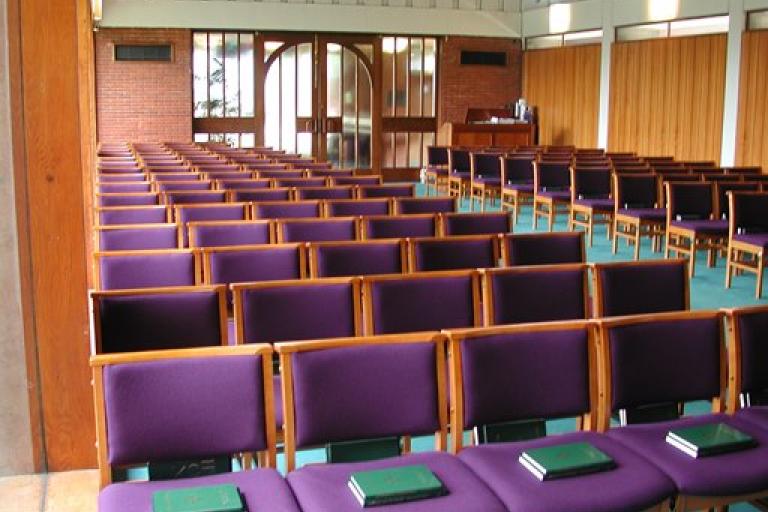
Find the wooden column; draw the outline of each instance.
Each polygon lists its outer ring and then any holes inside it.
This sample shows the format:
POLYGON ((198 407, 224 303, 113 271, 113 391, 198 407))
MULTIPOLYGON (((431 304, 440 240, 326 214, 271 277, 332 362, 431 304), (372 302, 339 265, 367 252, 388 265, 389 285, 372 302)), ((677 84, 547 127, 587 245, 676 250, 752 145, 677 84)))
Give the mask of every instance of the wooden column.
POLYGON ((56 471, 95 466, 95 436, 88 362, 89 352, 87 301, 89 219, 85 189, 89 189, 94 140, 92 34, 90 28, 90 6, 88 0, 9 0, 8 9, 15 179, 25 324, 32 417, 41 417, 42 433, 33 424, 31 428, 37 443, 36 448, 45 461, 39 469, 56 471))

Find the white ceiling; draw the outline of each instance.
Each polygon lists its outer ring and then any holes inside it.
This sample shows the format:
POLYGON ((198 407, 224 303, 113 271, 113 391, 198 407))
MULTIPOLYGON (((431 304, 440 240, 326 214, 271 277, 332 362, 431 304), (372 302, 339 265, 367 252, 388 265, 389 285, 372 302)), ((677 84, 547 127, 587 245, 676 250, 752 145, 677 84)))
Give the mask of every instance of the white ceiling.
POLYGON ((522 0, 521 5, 522 10, 524 11, 547 7, 551 4, 558 3, 573 3, 584 0, 522 0))

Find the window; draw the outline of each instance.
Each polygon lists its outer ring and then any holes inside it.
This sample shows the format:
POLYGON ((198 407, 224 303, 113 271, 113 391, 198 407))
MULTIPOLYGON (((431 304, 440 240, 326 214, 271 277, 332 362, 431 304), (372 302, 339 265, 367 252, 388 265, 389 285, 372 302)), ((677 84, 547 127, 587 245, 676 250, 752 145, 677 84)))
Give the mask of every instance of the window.
POLYGON ((209 142, 216 143, 226 143, 233 147, 246 148, 251 148, 255 147, 255 137, 254 133, 194 133, 194 142, 199 143, 205 143, 209 142))
POLYGON ((602 29, 596 29, 594 30, 580 31, 561 34, 538 36, 526 38, 526 49, 530 50, 537 49, 555 48, 565 46, 572 46, 594 44, 600 44, 602 41, 603 33, 602 29))
POLYGON ((224 118, 228 117, 239 118, 254 116, 254 35, 250 33, 208 32, 195 32, 193 36, 193 80, 194 118, 224 118))
POLYGON ((660 38, 689 36, 722 33, 727 33, 729 26, 729 15, 709 17, 684 19, 666 22, 617 27, 616 32, 616 40, 621 41, 629 41, 660 38))
POLYGON ((748 13, 748 20, 747 24, 748 30, 764 30, 768 29, 768 11, 757 11, 748 13))

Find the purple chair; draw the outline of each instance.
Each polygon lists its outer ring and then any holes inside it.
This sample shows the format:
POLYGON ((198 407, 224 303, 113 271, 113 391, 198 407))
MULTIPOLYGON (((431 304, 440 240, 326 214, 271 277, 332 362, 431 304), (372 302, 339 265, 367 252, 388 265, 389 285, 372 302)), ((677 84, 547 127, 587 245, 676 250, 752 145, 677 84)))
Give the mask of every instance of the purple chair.
POLYGON ((435 213, 452 213, 458 211, 457 203, 457 199, 452 197, 410 197, 408 198, 398 198, 394 199, 394 215, 401 215, 435 213))
POLYGON ((282 244, 280 245, 243 246, 203 248, 202 253, 203 281, 207 284, 226 284, 281 280, 291 280, 304 278, 304 264, 305 258, 303 245, 297 244, 282 244))
POLYGON ((152 251, 125 251, 106 253, 95 253, 96 265, 96 289, 104 290, 185 286, 192 286, 197 283, 198 267, 196 256, 192 251, 184 250, 156 250, 152 251))
POLYGON ((372 239, 401 238, 412 237, 432 237, 436 235, 438 224, 437 215, 427 214, 421 215, 397 216, 372 216, 363 218, 361 226, 363 238, 367 240, 372 239))
POLYGON ((285 187, 294 188, 304 188, 309 187, 314 188, 326 186, 326 178, 322 177, 316 178, 306 178, 302 177, 300 178, 292 178, 274 179, 274 186, 277 188, 285 187))
POLYGON ((542 233, 508 234, 503 236, 501 242, 504 259, 507 266, 545 265, 568 263, 582 263, 586 261, 584 245, 584 234, 580 232, 560 232, 556 233, 542 233))
POLYGON ((142 182, 147 180, 147 177, 144 173, 137 172, 114 174, 105 174, 100 171, 95 180, 96 183, 103 184, 126 182, 142 182))
POLYGON ((501 189, 501 162, 502 154, 489 152, 483 153, 478 153, 472 152, 471 157, 470 196, 470 210, 474 210, 475 199, 479 199, 481 204, 481 211, 484 212, 486 205, 486 199, 490 197, 492 205, 495 201, 500 195, 501 189))
POLYGON ((96 251, 117 251, 163 249, 178 249, 178 225, 171 223, 149 224, 115 225, 95 228, 97 246, 96 251))
POLYGON ((313 281, 288 281, 235 284, 231 286, 234 298, 234 306, 236 337, 238 344, 331 338, 360 335, 359 280, 355 278, 330 278, 313 281))
POLYGON ((260 188, 256 189, 231 189, 227 191, 228 195, 229 202, 252 202, 275 201, 289 201, 291 198, 291 189, 287 188, 260 188))
POLYGON ((768 193, 732 192, 730 196, 729 235, 725 287, 730 288, 733 275, 735 271, 748 271, 756 274, 756 298, 761 298, 763 277, 765 262, 765 250, 768 246, 768 193))
POLYGON ((376 240, 363 242, 326 242, 312 243, 308 244, 310 278, 354 276, 377 274, 397 274, 406 272, 407 262, 406 244, 404 240, 376 240))
POLYGON ((721 312, 696 312, 672 313, 606 320, 600 323, 600 357, 606 366, 599 423, 599 429, 607 432, 608 436, 640 454, 664 472, 675 482, 678 492, 675 508, 681 510, 703 510, 768 494, 768 431, 738 417, 722 414, 727 383, 721 312), (754 438, 758 445, 745 450, 709 457, 693 458, 664 441, 669 430, 714 424, 724 423, 754 438), (624 426, 608 429, 612 411, 663 403, 681 403, 699 400, 712 401, 712 414, 685 416, 677 420, 624 426))
POLYGON ((663 235, 666 222, 666 209, 658 207, 659 203, 657 185, 657 177, 652 174, 615 174, 613 178, 613 191, 615 206, 612 251, 616 254, 619 238, 626 239, 627 243, 634 244, 634 260, 640 260, 640 246, 642 236, 652 238, 654 251, 660 250, 660 240, 663 235))
POLYGON ((192 182, 202 180, 202 175, 198 173, 188 172, 175 172, 173 173, 150 173, 151 180, 156 183, 169 181, 172 182, 192 182))
POLYGON ((449 162, 448 147, 442 146, 427 146, 427 163, 424 171, 425 175, 426 194, 429 195, 430 189, 434 187, 435 195, 439 195, 442 192, 448 193, 448 166, 449 162))
POLYGON ((207 191, 212 189, 212 182, 208 180, 190 180, 186 181, 155 181, 155 187, 158 192, 197 191, 207 191))
POLYGON ((535 157, 523 157, 516 155, 506 156, 501 158, 501 177, 502 181, 501 196, 502 207, 511 210, 513 217, 513 223, 517 224, 520 208, 525 205, 533 205, 534 189, 533 164, 535 157))
POLYGON ((330 241, 349 241, 357 239, 358 227, 357 219, 353 217, 343 218, 300 219, 278 220, 276 224, 276 237, 278 243, 330 241))
POLYGON ((310 168, 309 177, 319 177, 336 178, 340 177, 344 178, 349 177, 353 177, 355 171, 351 169, 310 168))
POLYGON ((151 192, 151 182, 128 182, 126 183, 103 183, 98 185, 97 189, 99 193, 146 193, 151 192))
POLYGON ((188 245, 188 235, 187 226, 189 222, 200 221, 224 221, 229 220, 242 221, 246 219, 249 205, 242 203, 229 203, 225 204, 185 204, 173 206, 174 218, 179 225, 179 246, 183 248, 188 245))
POLYGON ((283 169, 284 170, 256 170, 255 173, 256 177, 260 179, 299 179, 303 178, 305 174, 304 171, 299 171, 283 169))
POLYGON ((256 221, 222 221, 190 222, 188 225, 189 247, 216 247, 267 244, 271 242, 271 221, 258 220, 256 221))
POLYGON ((587 264, 562 264, 485 270, 482 274, 484 315, 484 325, 489 326, 495 325, 585 319, 589 318, 590 307, 587 264))
POLYGON ((158 193, 110 193, 106 194, 96 193, 97 205, 101 207, 140 206, 155 205, 160 204, 158 193))
POLYGON ((548 231, 552 232, 558 211, 566 211, 570 206, 571 199, 570 184, 570 170, 569 163, 557 161, 548 162, 539 161, 534 163, 534 188, 533 211, 533 229, 537 229, 539 217, 544 217, 547 222, 548 231))
POLYGON ((588 431, 598 410, 595 379, 590 377, 596 370, 590 354, 594 345, 593 326, 586 322, 542 324, 535 329, 526 325, 467 331, 449 332, 450 345, 452 432, 483 428, 501 423, 572 417, 581 418, 584 431, 505 442, 490 441, 462 449, 462 435, 452 436, 452 452, 489 486, 509 510, 532 512, 599 512, 663 510, 676 491, 672 481, 662 472, 630 449, 604 435, 588 431), (522 453, 533 449, 576 442, 589 443, 612 458, 617 465, 613 470, 543 482, 538 481, 518 460, 522 453))
POLYGON ((151 205, 149 206, 138 206, 116 207, 97 208, 96 215, 98 224, 103 226, 112 225, 141 224, 158 224, 168 222, 168 211, 166 206, 158 205, 151 205))
POLYGON ((594 317, 605 317, 689 310, 689 283, 685 260, 647 260, 649 261, 630 262, 596 263, 592 265, 594 308, 594 317))
POLYGON ((499 260, 498 242, 496 237, 488 235, 474 235, 470 236, 443 238, 417 238, 409 240, 409 264, 411 272, 487 268, 496 267, 499 260))
POLYGON ((478 326, 481 325, 479 274, 474 271, 456 271, 431 274, 387 275, 364 277, 362 282, 365 334, 371 335, 414 332, 478 326))
POLYGON ((381 185, 381 176, 377 175, 371 175, 369 176, 354 176, 346 177, 342 176, 336 177, 332 177, 330 181, 332 186, 358 186, 381 185))
POLYGON ((271 201, 267 202, 257 202, 253 204, 253 217, 258 218, 286 219, 289 218, 313 218, 322 216, 320 209, 321 203, 318 201, 271 201))
POLYGON ((251 177, 251 173, 247 171, 204 171, 204 179, 211 180, 230 180, 247 179, 251 177))
POLYGON ((415 196, 415 185, 392 185, 386 184, 384 185, 360 185, 358 189, 358 197, 362 199, 371 198, 411 197, 415 196))
POLYGON ((316 199, 323 200, 348 199, 353 199, 354 193, 354 188, 351 186, 347 186, 343 187, 316 187, 296 188, 296 196, 297 200, 311 200, 316 199))
POLYGON ((606 224, 608 240, 612 237, 611 233, 613 222, 613 216, 615 208, 614 200, 611 196, 612 190, 611 176, 612 172, 610 167, 588 168, 582 168, 575 166, 570 169, 571 181, 571 203, 568 220, 568 230, 573 231, 577 226, 583 228, 587 233, 589 248, 593 245, 594 225, 599 224, 606 224))
POLYGON ((457 197, 462 197, 467 194, 471 180, 471 159, 469 150, 461 148, 449 148, 448 153, 448 167, 449 171, 448 178, 448 192, 450 196, 457 197))
POLYGON ((341 172, 352 173, 354 170, 348 170, 344 171, 342 170, 332 169, 332 162, 320 162, 304 161, 297 164, 293 164, 294 168, 300 168, 304 170, 317 171, 341 172))
POLYGON ((350 216, 387 216, 390 212, 390 200, 385 198, 376 198, 374 199, 355 199, 327 200, 325 203, 325 214, 327 217, 350 216))
POLYGON ((224 190, 231 190, 235 189, 242 190, 267 189, 271 187, 271 180, 267 179, 236 179, 232 180, 228 179, 219 179, 215 181, 217 189, 224 190))
POLYGON ((409 454, 375 460, 327 464, 309 464, 295 471, 295 451, 325 443, 395 436, 435 435, 438 450, 445 446, 447 401, 440 381, 445 371, 443 338, 434 332, 408 336, 366 338, 362 340, 341 340, 323 343, 281 344, 277 346, 284 374, 290 377, 285 386, 285 407, 294 413, 286 417, 285 448, 289 484, 304 512, 358 512, 361 508, 346 484, 353 472, 420 464, 424 464, 436 475, 448 490, 447 495, 409 503, 380 507, 384 511, 404 510, 423 512, 442 511, 483 512, 502 512, 506 510, 486 485, 455 457, 440 451, 409 454))
POLYGON ((134 290, 91 291, 94 346, 95 354, 185 348, 222 345, 227 343, 227 315, 225 286, 201 287, 158 288, 134 290))
POLYGON ((441 232, 443 236, 472 235, 487 234, 508 233, 512 231, 512 227, 509 214, 505 212, 496 212, 494 213, 444 213, 440 215, 440 220, 441 232))
POLYGON ((103 512, 151 511, 154 492, 198 486, 233 484, 238 487, 249 510, 268 510, 278 512, 300 512, 289 487, 274 467, 275 463, 275 442, 274 411, 268 398, 272 392, 272 353, 269 346, 255 345, 246 347, 225 347, 153 353, 139 360, 130 360, 118 354, 97 356, 92 361, 98 431, 99 460, 101 491, 98 498, 98 509, 103 512), (213 475, 167 480, 112 483, 112 469, 170 461, 199 460, 264 451, 267 460, 264 468, 213 475))
POLYGON ((726 310, 729 327, 728 331, 729 373, 731 377, 727 403, 729 413, 735 412, 739 417, 768 429, 768 401, 766 401, 766 390, 768 390, 768 373, 766 369, 768 350, 764 334, 768 328, 768 307, 762 305, 726 310))
POLYGON ((222 203, 226 201, 226 191, 172 191, 170 192, 162 192, 161 195, 162 203, 170 205, 185 204, 216 203, 222 203))
POLYGON ((730 176, 731 181, 719 181, 714 183, 716 204, 715 214, 715 218, 728 220, 729 216, 729 192, 760 192, 760 183, 752 181, 732 181, 738 177, 730 176))

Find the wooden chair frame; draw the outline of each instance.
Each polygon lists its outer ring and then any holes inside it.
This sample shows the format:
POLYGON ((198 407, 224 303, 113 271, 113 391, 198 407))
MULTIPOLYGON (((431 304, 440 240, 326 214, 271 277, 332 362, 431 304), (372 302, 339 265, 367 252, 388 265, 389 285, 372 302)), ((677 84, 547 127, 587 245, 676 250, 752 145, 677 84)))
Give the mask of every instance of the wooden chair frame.
POLYGON ((165 191, 159 193, 161 204, 165 204, 170 206, 174 206, 188 204, 222 204, 227 202, 226 191, 216 190, 209 190, 205 191, 165 191), (174 194, 203 197, 208 196, 213 197, 214 195, 222 197, 222 201, 206 201, 202 203, 183 203, 169 202, 169 198, 174 194))
POLYGON ((159 175, 165 178, 169 177, 174 178, 187 178, 194 177, 194 179, 188 179, 178 180, 179 181, 199 181, 203 179, 202 174, 194 172, 160 172, 148 171, 149 180, 153 182, 160 181, 172 181, 170 182, 177 181, 173 179, 167 179, 157 180, 155 176, 159 175))
POLYGON ((426 167, 424 172, 425 182, 425 193, 428 197, 430 194, 430 189, 433 188, 436 196, 443 194, 448 194, 448 165, 441 165, 437 166, 426 167), (446 173, 442 174, 436 171, 435 169, 442 169, 446 171, 446 173))
MULTIPOLYGON (((399 197, 393 198, 392 216, 406 216, 417 215, 419 214, 407 213, 400 212, 401 207, 400 203, 404 200, 409 201, 416 201, 428 203, 438 203, 444 201, 450 197, 446 196, 439 196, 435 197, 407 197, 409 198, 399 197)), ((459 199, 454 197, 453 200, 454 210, 452 213, 459 213, 459 199)), ((434 214, 439 215, 444 212, 434 212, 434 214)))
POLYGON ((126 211, 124 212, 136 211, 145 209, 164 210, 166 219, 167 222, 171 222, 171 215, 166 205, 136 205, 132 206, 124 206, 102 207, 95 207, 94 224, 94 228, 120 225, 124 226, 133 225, 143 225, 147 223, 123 224, 102 224, 100 220, 102 212, 119 211, 126 211))
POLYGON ((377 199, 399 197, 416 197, 416 193, 415 184, 409 185, 411 190, 410 196, 392 196, 370 197, 363 197, 363 191, 374 188, 378 190, 385 190, 388 188, 400 188, 405 185, 389 184, 381 184, 379 185, 358 185, 356 192, 357 192, 355 199, 377 199))
POLYGON ((375 239, 373 240, 361 240, 342 242, 313 242, 307 243, 307 248, 309 267, 309 277, 312 279, 320 279, 325 277, 319 275, 318 252, 320 248, 329 247, 352 247, 366 245, 398 245, 401 261, 401 272, 397 275, 407 274, 408 270, 407 244, 405 239, 375 239))
POLYGON ((203 192, 216 191, 213 187, 213 181, 209 179, 201 179, 197 180, 175 181, 160 180, 162 181, 151 181, 152 187, 152 191, 160 194, 164 192, 192 192, 196 191, 203 192), (191 183, 208 183, 208 190, 200 189, 186 189, 182 188, 178 189, 168 188, 165 190, 161 190, 161 185, 177 186, 177 185, 182 187, 191 183))
MULTIPOLYGON (((618 213, 622 203, 618 183, 618 178, 614 173, 613 180, 613 195, 615 202, 615 206, 613 230, 612 253, 616 254, 618 247, 618 242, 619 238, 625 239, 628 245, 634 244, 634 260, 640 260, 640 252, 641 240, 644 236, 652 239, 652 250, 658 253, 661 249, 661 238, 664 237, 666 221, 644 220, 618 213)), ((658 206, 658 196, 656 204, 658 206)))
POLYGON ((745 307, 722 309, 726 319, 727 345, 728 365, 728 375, 727 398, 726 403, 727 411, 732 414, 742 407, 740 397, 743 391, 743 386, 742 382, 743 376, 741 334, 739 324, 739 319, 742 315, 756 313, 768 313, 768 306, 763 305, 745 307))
MULTIPOLYGON (((615 208, 608 212, 596 211, 593 207, 576 203, 578 199, 576 192, 577 186, 577 175, 575 167, 571 167, 570 171, 571 177, 571 199, 570 208, 568 214, 568 231, 574 231, 576 227, 580 227, 584 229, 587 235, 587 241, 590 248, 593 246, 594 234, 594 225, 605 225, 607 238, 610 241, 613 237, 613 219, 615 208)), ((601 166, 595 169, 605 169, 601 166)), ((612 189, 609 196, 612 197, 612 189)))
POLYGON ((103 193, 95 192, 95 205, 100 208, 111 207, 138 206, 143 206, 166 205, 160 202, 160 198, 158 193, 152 192, 126 193, 103 193), (153 197, 155 201, 153 204, 131 204, 103 206, 101 204, 101 198, 112 198, 114 197, 137 198, 153 197))
POLYGON ((113 297, 139 295, 155 295, 181 293, 207 293, 214 292, 218 293, 220 342, 224 346, 228 345, 227 321, 227 306, 226 287, 222 285, 194 285, 196 286, 150 288, 123 290, 89 290, 91 337, 91 353, 95 355, 103 353, 101 323, 96 321, 100 316, 101 299, 105 297, 113 297))
MULTIPOLYGON (((287 471, 293 471, 296 465, 295 406, 293 387, 292 354, 302 352, 371 345, 385 345, 419 343, 435 344, 436 384, 439 430, 435 432, 435 450, 442 451, 447 447, 448 409, 445 378, 446 378, 445 337, 437 332, 418 333, 331 339, 325 340, 275 343, 275 350, 279 355, 283 381, 282 394, 284 409, 284 450, 287 471)), ((409 451, 409 443, 405 443, 404 451, 409 451)), ((404 435, 411 434, 404 431, 404 435)))
POLYGON ((202 284, 202 277, 200 255, 197 250, 185 249, 152 249, 154 250, 124 251, 112 251, 104 252, 94 251, 93 255, 94 263, 94 290, 102 291, 101 284, 101 279, 100 260, 112 257, 129 256, 147 256, 171 254, 180 254, 184 253, 192 255, 194 262, 195 284, 202 284))
MULTIPOLYGON (((572 237, 574 232, 550 232, 544 233, 542 232, 534 233, 509 233, 500 235, 500 254, 503 266, 506 267, 514 267, 511 263, 507 238, 537 238, 545 236, 548 237, 572 237)), ((582 233, 580 246, 581 258, 581 263, 587 262, 586 251, 583 234, 582 233)))
MULTIPOLYGON (((725 288, 729 289, 731 285, 733 274, 745 271, 756 274, 756 288, 755 295, 758 300, 762 297, 764 268, 766 264, 765 254, 762 247, 739 241, 733 239, 737 229, 734 218, 735 199, 733 193, 728 193, 729 199, 729 236, 726 257, 726 267, 725 288)), ((739 192, 739 195, 761 195, 765 196, 768 202, 768 194, 761 192, 739 192)))
MULTIPOLYGON (((189 222, 185 225, 179 221, 180 217, 179 210, 184 209, 202 209, 215 208, 225 206, 240 206, 243 210, 243 219, 236 222, 241 222, 251 220, 250 218, 251 212, 250 203, 246 202, 230 202, 228 201, 224 203, 205 203, 183 204, 173 205, 169 207, 169 211, 172 215, 172 220, 177 223, 178 229, 178 246, 183 248, 183 237, 184 231, 188 229, 189 222)), ((191 221, 194 222, 207 222, 205 221, 191 221)), ((189 245, 189 239, 187 241, 189 245)))
MULTIPOLYGON (((269 240, 268 243, 271 244, 275 243, 274 221, 267 219, 252 219, 243 221, 235 220, 201 221, 194 221, 187 223, 188 239, 188 244, 191 249, 208 247, 199 245, 197 242, 194 228, 201 226, 236 226, 241 225, 264 224, 268 225, 269 240)), ((230 247, 228 246, 213 246, 218 248, 223 247, 230 247)))
POLYGON ((492 243, 493 258, 494 262, 499 262, 501 255, 500 240, 498 235, 458 235, 460 236, 442 237, 420 237, 407 239, 408 251, 408 264, 410 273, 418 273, 423 271, 417 271, 417 261, 415 249, 415 245, 421 241, 433 241, 439 243, 453 243, 464 240, 469 241, 490 240, 492 243))
POLYGON ((513 224, 509 215, 502 211, 495 212, 481 212, 463 213, 459 212, 441 213, 438 214, 438 222, 437 237, 469 236, 467 235, 451 235, 446 232, 447 218, 458 217, 491 217, 506 214, 507 218, 507 230, 503 233, 497 233, 500 234, 507 234, 512 232, 513 228, 513 224))
POLYGON ((470 156, 470 174, 469 189, 470 211, 474 211, 475 202, 476 198, 480 200, 481 212, 486 212, 486 199, 490 199, 492 205, 496 204, 496 200, 500 200, 502 184, 501 177, 501 164, 499 164, 499 179, 500 181, 498 186, 489 184, 484 182, 478 182, 476 179, 477 171, 475 162, 474 151, 470 156))
MULTIPOLYGON (((114 252, 110 251, 102 250, 100 246, 100 234, 103 232, 127 230, 151 229, 164 230, 173 230, 178 233, 180 228, 178 224, 173 222, 169 222, 165 223, 150 223, 128 224, 119 224, 93 227, 93 243, 94 251, 99 252, 114 252)), ((177 234, 177 245, 175 249, 180 247, 179 239, 177 234)), ((134 250, 147 250, 145 249, 131 249, 134 250)))
POLYGON ((365 178, 378 177, 378 185, 383 184, 382 176, 374 174, 367 175, 363 174, 356 174, 352 176, 337 176, 339 177, 329 176, 330 180, 331 186, 359 186, 361 183, 344 184, 340 184, 335 181, 338 179, 345 180, 349 178, 365 178))
MULTIPOLYGON (((266 217, 261 217, 257 216, 257 205, 292 205, 305 204, 307 205, 312 204, 316 206, 317 217, 306 217, 309 218, 322 218, 324 212, 322 207, 323 203, 321 200, 306 200, 302 201, 288 200, 282 200, 280 201, 263 201, 251 202, 251 213, 250 218, 255 220, 260 219, 266 219, 268 218, 276 220, 283 219, 283 217, 276 218, 266 217)), ((284 219, 295 218, 296 217, 288 217, 284 219)))
MULTIPOLYGON (((540 195, 539 190, 539 183, 540 179, 539 168, 541 161, 534 161, 534 180, 533 213, 532 226, 535 231, 538 227, 538 218, 542 217, 546 218, 548 231, 553 232, 556 219, 558 213, 563 213, 570 214, 571 202, 570 196, 567 200, 562 200, 540 195)), ((550 163, 545 161, 544 163, 550 163)))
POLYGON ((506 208, 512 212, 513 218, 513 225, 516 225, 519 217, 519 211, 522 206, 533 205, 534 193, 522 191, 505 187, 507 180, 507 165, 505 157, 501 157, 501 205, 502 209, 506 208))
MULTIPOLYGON (((377 238, 368 238, 367 225, 367 221, 372 220, 380 220, 384 219, 389 220, 408 219, 429 218, 433 219, 435 231, 434 229, 435 237, 438 237, 439 229, 439 221, 438 214, 420 214, 398 215, 389 214, 391 215, 382 215, 362 216, 360 224, 361 232, 361 240, 369 241, 370 240, 382 240, 377 238)), ((401 239, 405 237, 397 237, 401 239)))
MULTIPOLYGON (((245 184, 254 183, 267 183, 267 187, 262 187, 265 189, 271 188, 272 182, 268 179, 257 179, 252 177, 248 177, 250 178, 239 180, 221 179, 217 179, 213 180, 214 186, 214 190, 236 190, 238 187, 231 187, 225 186, 236 182, 245 184)), ((242 189, 245 190, 260 190, 258 189, 242 189)))
MULTIPOLYGON (((344 190, 349 192, 350 196, 348 199, 353 200, 356 194, 356 186, 351 185, 335 186, 326 183, 326 185, 322 187, 306 187, 294 188, 293 196, 297 200, 316 200, 314 199, 303 199, 301 196, 301 192, 306 191, 313 191, 320 192, 318 191, 340 190, 344 190)), ((322 199, 316 199, 319 200, 327 200, 327 197, 322 199)))
MULTIPOLYGON (((355 238, 351 241, 360 241, 360 216, 341 216, 339 217, 298 218, 282 219, 276 219, 274 223, 275 236, 275 240, 277 244, 290 243, 284 240, 284 234, 283 227, 287 224, 301 223, 302 224, 325 223, 333 223, 342 224, 352 221, 354 227, 353 230, 355 238)), ((306 241, 302 243, 310 243, 306 241)))
POLYGON ((287 187, 292 189, 303 188, 325 188, 329 186, 329 181, 327 177, 310 177, 304 176, 300 178, 271 178, 273 186, 273 188, 286 188, 285 185, 282 186, 278 183, 283 180, 291 182, 287 187), (322 179, 322 184, 316 184, 322 179))
MULTIPOLYGON (((265 467, 272 468, 276 467, 276 433, 272 370, 272 347, 268 344, 252 344, 243 346, 232 346, 180 349, 127 353, 97 355, 91 357, 90 362, 94 392, 94 399, 97 440, 96 447, 99 471, 100 489, 112 483, 112 466, 109 462, 107 440, 107 419, 104 392, 103 370, 107 365, 139 363, 173 359, 190 359, 214 357, 245 356, 261 356, 262 362, 266 448, 258 457, 265 467)), ((242 454, 250 457, 253 454, 242 454)))
MULTIPOLYGON (((604 268, 651 266, 677 261, 688 266, 687 260, 679 258, 675 259, 659 260, 624 261, 618 262, 589 263, 592 277, 592 297, 593 301, 592 312, 594 318, 601 318, 604 316, 605 304, 605 300, 603 292, 603 279, 599 269, 604 268)), ((686 310, 690 310, 690 285, 689 274, 686 269, 684 272, 686 277, 684 281, 684 301, 686 310)))
POLYGON ((267 288, 279 288, 319 286, 326 286, 344 284, 351 284, 353 299, 353 311, 354 333, 355 337, 362 336, 362 330, 361 280, 357 277, 340 277, 335 278, 266 281, 247 283, 234 283, 230 285, 233 297, 233 303, 235 334, 235 343, 239 345, 251 343, 245 339, 244 331, 243 304, 243 293, 248 290, 267 288))
POLYGON ((491 327, 497 325, 494 321, 496 304, 494 300, 492 276, 499 274, 515 274, 548 273, 576 270, 581 270, 583 273, 583 289, 584 311, 583 319, 589 319, 591 309, 590 305, 589 286, 589 265, 585 263, 577 263, 573 264, 561 264, 529 266, 522 266, 488 269, 484 269, 480 271, 480 275, 482 287, 483 323, 483 327, 491 327))
MULTIPOLYGON (((257 189, 226 189, 226 202, 235 202, 236 194, 242 192, 244 193, 266 191, 278 191, 287 192, 288 199, 278 200, 258 201, 259 203, 268 202, 283 202, 294 201, 294 189, 286 187, 281 187, 277 188, 270 186, 269 188, 257 189)), ((257 201, 246 201, 252 203, 257 201)), ((254 215, 252 211, 250 215, 254 215)))
POLYGON ((375 324, 373 316, 373 310, 372 287, 374 283, 386 281, 406 281, 440 279, 455 277, 470 277, 472 289, 472 298, 473 320, 474 327, 479 327, 483 325, 483 319, 481 303, 481 294, 480 273, 476 270, 452 270, 450 271, 420 272, 405 274, 392 274, 369 276, 361 276, 363 323, 363 334, 367 336, 375 336, 375 324))
MULTIPOLYGON (((281 244, 273 243, 271 244, 245 245, 214 247, 204 247, 196 250, 199 254, 200 258, 201 274, 201 284, 210 285, 216 285, 212 282, 211 273, 211 255, 214 253, 255 251, 283 248, 290 248, 297 249, 299 253, 299 279, 303 284, 307 278, 306 265, 307 258, 306 253, 306 244, 302 243, 295 243, 281 244)), ((284 281, 265 281, 271 283, 284 281)))
POLYGON ((145 180, 146 181, 125 181, 103 182, 98 182, 94 184, 94 190, 98 193, 116 194, 133 193, 147 193, 156 192, 153 188, 154 182, 149 181, 145 180), (101 192, 101 186, 113 186, 111 185, 122 186, 120 185, 141 186, 146 186, 148 190, 144 191, 125 191, 101 192))
MULTIPOLYGON (((354 198, 352 199, 339 199, 323 200, 322 209, 322 217, 329 218, 334 218, 330 214, 330 204, 353 203, 355 204, 360 203, 368 203, 370 204, 387 202, 387 207, 388 213, 385 215, 379 215, 384 217, 393 215, 393 209, 392 198, 366 198, 364 199, 354 198)), ((357 196, 357 191, 355 191, 355 196, 357 196)))

